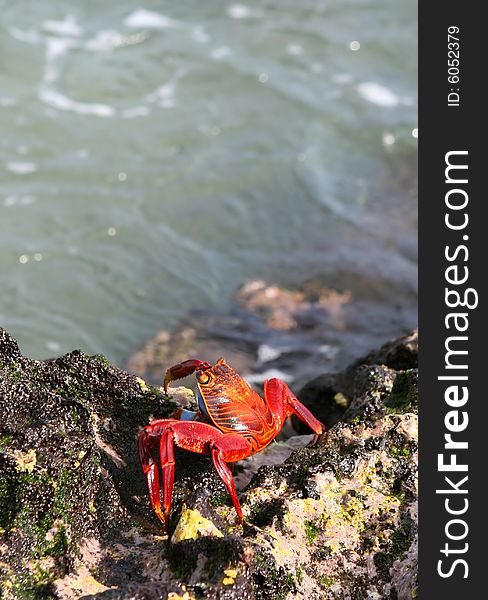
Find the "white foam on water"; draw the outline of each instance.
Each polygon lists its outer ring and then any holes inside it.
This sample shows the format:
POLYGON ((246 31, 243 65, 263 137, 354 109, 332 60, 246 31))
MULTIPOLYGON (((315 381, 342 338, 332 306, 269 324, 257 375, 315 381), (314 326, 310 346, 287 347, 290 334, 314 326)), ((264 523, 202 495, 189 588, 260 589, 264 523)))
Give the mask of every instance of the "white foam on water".
POLYGON ((293 378, 292 376, 277 369, 269 369, 262 373, 257 373, 249 374, 242 377, 249 383, 262 384, 266 380, 273 378, 277 378, 285 382, 290 382, 293 378))
POLYGON ((46 56, 48 60, 55 60, 67 53, 69 49, 79 46, 79 43, 71 38, 49 38, 46 43, 46 56))
POLYGON ((85 48, 89 51, 96 52, 104 52, 111 51, 118 48, 136 45, 142 43, 147 40, 150 36, 147 32, 139 32, 128 35, 124 35, 115 30, 102 30, 96 34, 93 38, 89 39, 85 44, 85 48))
POLYGON ((175 98, 175 94, 178 82, 188 73, 188 68, 182 67, 177 69, 167 81, 161 85, 153 92, 146 95, 144 99, 147 103, 156 104, 163 108, 170 108, 174 107, 176 103, 175 98))
POLYGON ((142 28, 151 29, 164 29, 177 27, 178 23, 172 19, 160 13, 150 11, 143 9, 138 9, 126 17, 123 22, 126 27, 134 29, 142 28))
POLYGON ((48 350, 54 352, 58 352, 61 350, 61 346, 58 342, 51 340, 50 340, 46 342, 46 346, 48 350))
POLYGON ((32 195, 23 195, 19 196, 15 195, 10 195, 5 197, 2 204, 6 207, 9 207, 17 205, 24 206, 32 204, 36 199, 36 197, 32 195))
POLYGON ((363 82, 358 85, 357 88, 359 95, 367 101, 382 107, 394 107, 398 105, 400 101, 397 95, 386 87, 374 82, 363 82))
POLYGON ((46 40, 46 63, 44 71, 44 83, 53 83, 59 78, 59 70, 56 65, 57 60, 64 55, 71 49, 79 46, 79 42, 70 38, 50 38, 46 40))
POLYGON ((67 97, 63 94, 51 88, 43 87, 39 93, 39 99, 49 106, 58 110, 69 111, 85 115, 92 115, 105 118, 115 116, 116 113, 115 108, 109 105, 96 103, 85 103, 72 100, 67 97))
POLYGON ((269 362, 276 359, 288 350, 285 349, 287 348, 281 349, 270 346, 267 344, 261 344, 258 348, 257 353, 257 357, 259 362, 263 363, 265 362, 269 362))
POLYGON ((338 354, 339 350, 339 348, 331 346, 327 344, 323 344, 323 345, 318 346, 317 351, 321 354, 326 356, 327 358, 332 359, 338 354))
POLYGON ((170 108, 174 106, 175 102, 174 97, 176 86, 174 82, 171 81, 167 83, 162 85, 153 92, 146 96, 146 100, 151 103, 156 103, 160 106, 164 108, 170 108))
POLYGON ((210 36, 202 25, 198 24, 193 27, 192 32, 192 39, 197 42, 200 43, 204 44, 209 42, 211 38, 211 36, 210 36))
POLYGON ((136 106, 125 109, 121 112, 121 117, 126 119, 133 118, 144 117, 149 115, 150 111, 147 106, 139 105, 141 106, 136 106))
POLYGON ((175 100, 172 98, 163 98, 158 103, 160 107, 170 109, 168 108, 173 108, 175 105, 175 100))
POLYGON ((22 30, 16 27, 12 27, 9 31, 10 35, 15 39, 22 42, 34 45, 39 43, 41 41, 41 37, 38 31, 34 30, 22 30))
POLYGON ((296 43, 289 43, 286 48, 286 50, 289 55, 296 56, 302 55, 304 53, 304 49, 300 44, 296 43))
POLYGON ((29 174, 37 171, 38 169, 37 164, 33 162, 23 162, 11 161, 6 164, 6 169, 13 173, 22 175, 23 174, 29 174))
POLYGON ((234 19, 244 19, 249 17, 251 13, 249 7, 243 4, 237 4, 230 5, 227 12, 229 16, 234 19))
POLYGON ((153 99, 166 99, 174 96, 175 88, 175 84, 171 82, 162 85, 151 95, 153 99))
POLYGON ((42 26, 44 31, 52 34, 64 36, 79 37, 83 34, 83 28, 77 23, 75 19, 72 15, 68 15, 65 19, 61 21, 55 20, 47 20, 43 22, 42 26))
POLYGON ((85 48, 90 51, 109 51, 114 49, 123 45, 124 37, 120 32, 113 30, 104 30, 99 32, 85 43, 85 48))
POLYGON ((221 46, 216 48, 211 51, 211 58, 215 60, 221 60, 225 58, 231 54, 231 51, 229 47, 225 46, 221 46))

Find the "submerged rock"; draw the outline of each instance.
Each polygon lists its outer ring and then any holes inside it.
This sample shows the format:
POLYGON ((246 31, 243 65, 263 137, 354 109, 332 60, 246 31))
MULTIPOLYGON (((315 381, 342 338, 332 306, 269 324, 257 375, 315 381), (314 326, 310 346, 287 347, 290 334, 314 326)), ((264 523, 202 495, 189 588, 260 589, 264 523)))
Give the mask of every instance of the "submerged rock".
MULTIPOLYGON (((284 463, 260 466, 248 485, 239 493, 245 517, 245 527, 240 526, 228 496, 209 459, 177 449, 177 468, 169 535, 164 535, 150 507, 136 449, 137 434, 150 418, 166 417, 176 408, 173 400, 140 379, 113 367, 101 356, 90 357, 76 351, 50 362, 30 360, 22 356, 13 338, 0 329, 0 587, 3 598, 108 599, 112 598, 169 599, 311 599, 415 598, 417 591, 417 403, 416 354, 398 350, 403 343, 412 347, 417 336, 396 344, 395 357, 386 349, 371 354, 345 371, 307 387, 307 404, 316 414, 334 389, 335 404, 343 404, 338 423, 313 446, 294 450, 284 463)), ((188 401, 185 389, 175 391, 179 401, 188 401)))
MULTIPOLYGON (((186 359, 203 357, 213 363, 221 356, 253 384, 261 386, 265 379, 275 376, 284 380, 294 388, 299 388, 316 376, 344 369, 347 365, 396 332, 409 329, 416 319, 402 304, 400 300, 393 305, 385 300, 391 293, 391 282, 376 281, 376 288, 384 291, 377 297, 371 297, 371 282, 358 277, 351 278, 347 289, 333 289, 328 282, 316 278, 306 281, 298 287, 291 289, 261 280, 251 280, 237 290, 228 312, 221 314, 207 310, 193 311, 171 330, 160 331, 137 353, 128 360, 128 370, 155 384, 160 385, 162 373, 171 365, 186 359)), ((407 347, 401 342, 399 352, 391 351, 393 358, 407 347)), ((406 368, 399 363, 391 368, 406 368)))

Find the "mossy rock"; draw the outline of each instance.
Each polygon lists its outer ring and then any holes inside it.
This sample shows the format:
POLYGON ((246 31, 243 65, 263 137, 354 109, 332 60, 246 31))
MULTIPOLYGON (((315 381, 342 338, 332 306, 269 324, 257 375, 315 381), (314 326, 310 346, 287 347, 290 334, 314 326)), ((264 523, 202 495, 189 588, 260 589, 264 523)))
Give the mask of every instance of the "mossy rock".
POLYGON ((90 357, 76 351, 53 361, 33 361, 22 356, 16 344, 5 331, 0 330, 0 496, 0 521, 1 545, 5 549, 2 560, 10 566, 3 575, 6 581, 13 581, 26 597, 51 590, 54 581, 69 572, 79 556, 79 544, 82 539, 92 535, 108 540, 118 528, 130 522, 129 507, 130 497, 144 486, 135 450, 136 434, 152 413, 159 409, 163 417, 173 406, 161 397, 156 398, 150 388, 143 390, 136 378, 117 370, 99 356, 90 357))

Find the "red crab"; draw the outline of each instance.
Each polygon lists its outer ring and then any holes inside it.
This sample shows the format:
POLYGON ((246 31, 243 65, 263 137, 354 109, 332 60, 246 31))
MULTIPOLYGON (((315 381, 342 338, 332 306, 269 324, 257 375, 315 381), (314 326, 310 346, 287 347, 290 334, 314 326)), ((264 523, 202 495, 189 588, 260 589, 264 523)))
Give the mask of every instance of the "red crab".
POLYGON ((278 435, 287 417, 294 414, 310 427, 318 437, 327 430, 295 396, 285 382, 275 378, 264 382, 264 400, 221 358, 214 366, 196 359, 187 360, 168 369, 163 380, 165 393, 170 382, 196 372, 198 387, 197 393, 198 411, 194 412, 180 409, 174 414, 179 418, 159 419, 151 421, 139 435, 138 449, 143 471, 146 477, 151 505, 166 531, 170 514, 175 465, 174 445, 199 454, 211 454, 214 465, 230 496, 241 524, 245 521, 228 464, 241 460, 262 450, 278 435), (158 448, 161 459, 163 499, 161 503, 158 469, 154 454, 158 448))

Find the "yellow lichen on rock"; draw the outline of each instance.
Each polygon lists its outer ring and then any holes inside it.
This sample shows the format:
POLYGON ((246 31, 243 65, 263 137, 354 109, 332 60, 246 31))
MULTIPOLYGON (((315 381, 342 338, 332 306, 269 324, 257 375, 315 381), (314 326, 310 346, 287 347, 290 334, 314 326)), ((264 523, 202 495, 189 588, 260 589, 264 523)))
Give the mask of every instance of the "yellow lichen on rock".
POLYGON ((175 592, 169 592, 167 596, 167 600, 195 600, 194 596, 189 593, 189 592, 185 591, 183 595, 181 595, 175 592))
POLYGON ((287 484, 285 479, 282 479, 279 485, 278 485, 272 489, 262 487, 258 487, 254 489, 250 489, 247 493, 245 503, 243 506, 243 510, 248 518, 252 515, 252 508, 254 504, 261 504, 266 501, 270 501, 280 497, 287 488, 287 484))
POLYGON ((140 378, 141 377, 136 377, 136 380, 139 385, 143 391, 147 391, 149 389, 144 379, 140 378))
POLYGON ((12 592, 13 584, 13 571, 11 567, 6 563, 0 560, 0 573, 3 575, 0 579, 0 596, 1 600, 15 600, 15 597, 12 592))
POLYGON ((80 451, 78 455, 78 460, 76 460, 74 464, 75 468, 78 468, 81 464, 81 462, 86 455, 87 454, 86 451, 80 451))
POLYGON ((286 502, 288 510, 284 515, 283 520, 284 524, 289 531, 294 532, 298 525, 302 523, 306 520, 312 520, 318 518, 321 512, 323 506, 320 500, 309 498, 304 499, 292 499, 286 502))
POLYGON ((227 575, 227 576, 235 579, 237 576, 237 570, 232 568, 229 568, 224 570, 224 574, 227 575))
MULTIPOLYGON (((192 389, 185 386, 178 386, 176 387, 169 387, 167 394, 177 406, 184 409, 196 411, 197 409, 197 403, 194 392, 192 389)), ((163 387, 158 388, 161 393, 165 394, 163 387)))
POLYGON ((236 569, 230 568, 224 570, 225 577, 222 581, 223 585, 233 585, 237 576, 237 572, 236 569))
POLYGON ((386 515, 382 520, 383 524, 386 519, 396 526, 401 502, 397 497, 383 493, 370 483, 375 480, 375 463, 381 460, 383 465, 388 460, 384 453, 373 453, 367 461, 359 461, 354 478, 337 481, 333 474, 318 475, 316 479, 317 486, 320 490, 322 504, 324 509, 319 521, 318 525, 325 539, 324 544, 328 546, 333 553, 341 551, 343 542, 347 541, 347 546, 351 549, 359 546, 362 532, 367 528, 373 528, 373 521, 380 515, 386 515))
POLYGON ((286 511, 283 515, 286 536, 272 525, 266 533, 273 539, 270 550, 278 564, 284 566, 289 560, 294 558, 303 562, 308 562, 307 546, 314 545, 317 538, 323 547, 327 547, 332 555, 340 553, 346 548, 353 552, 359 549, 361 545, 362 534, 367 530, 369 536, 378 537, 381 527, 379 521, 391 523, 392 529, 397 525, 401 501, 395 496, 383 493, 370 484, 375 480, 375 465, 379 460, 385 466, 390 458, 385 452, 373 452, 367 460, 359 461, 353 477, 338 480, 333 473, 328 472, 317 474, 314 480, 315 486, 320 495, 318 499, 291 499, 286 501, 286 511), (299 550, 290 548, 289 538, 296 540, 299 550))
POLYGON ((17 469, 22 472, 27 472, 32 473, 35 467, 37 462, 37 458, 35 450, 31 449, 26 452, 14 451, 15 460, 16 460, 17 469))
MULTIPOLYGON (((270 550, 278 565, 283 566, 287 565, 289 561, 295 559, 295 550, 287 541, 286 537, 279 533, 273 528, 266 532, 273 540, 270 550)), ((269 544, 264 543, 265 547, 269 544)))
POLYGON ((224 537, 223 533, 213 524, 213 522, 206 518, 196 509, 189 509, 184 505, 180 519, 171 539, 171 543, 177 543, 189 539, 196 540, 199 536, 206 537, 224 537))

